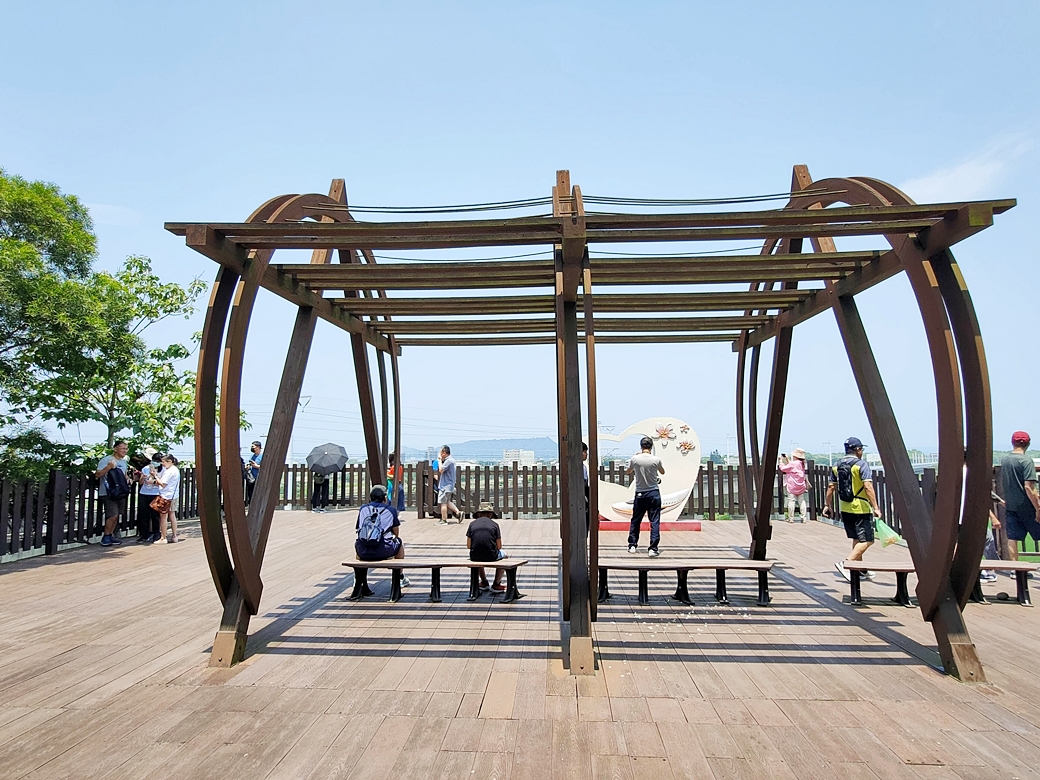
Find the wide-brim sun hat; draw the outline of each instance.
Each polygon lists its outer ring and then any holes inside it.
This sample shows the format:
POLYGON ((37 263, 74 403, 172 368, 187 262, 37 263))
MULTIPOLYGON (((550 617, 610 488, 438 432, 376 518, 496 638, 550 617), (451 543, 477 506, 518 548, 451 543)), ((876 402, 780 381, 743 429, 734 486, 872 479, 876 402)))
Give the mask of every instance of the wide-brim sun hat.
POLYGON ((487 501, 481 501, 478 506, 478 509, 472 514, 475 516, 482 513, 489 513, 494 519, 501 516, 496 512, 492 503, 487 501))
POLYGON ((795 448, 792 453, 792 456, 795 458, 804 460, 806 457, 806 452, 801 448, 795 448))

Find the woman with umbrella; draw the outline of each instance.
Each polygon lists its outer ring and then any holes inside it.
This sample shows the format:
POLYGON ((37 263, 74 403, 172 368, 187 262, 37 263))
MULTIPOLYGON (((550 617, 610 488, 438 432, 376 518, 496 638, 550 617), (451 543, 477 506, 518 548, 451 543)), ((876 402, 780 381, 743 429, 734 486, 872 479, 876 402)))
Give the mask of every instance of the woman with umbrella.
POLYGON ((329 477, 334 473, 343 469, 348 460, 347 452, 343 447, 331 443, 327 443, 314 448, 307 457, 306 461, 312 473, 312 488, 311 504, 313 512, 326 512, 329 501, 329 477))

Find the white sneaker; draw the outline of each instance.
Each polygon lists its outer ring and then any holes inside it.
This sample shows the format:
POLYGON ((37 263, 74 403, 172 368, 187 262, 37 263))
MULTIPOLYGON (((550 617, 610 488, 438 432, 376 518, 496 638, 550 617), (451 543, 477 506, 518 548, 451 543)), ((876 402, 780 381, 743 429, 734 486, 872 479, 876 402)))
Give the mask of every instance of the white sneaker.
POLYGON ((402 575, 400 583, 401 587, 406 587, 410 585, 411 584, 408 578, 407 577, 402 575))
POLYGON ((634 545, 630 545, 628 549, 628 553, 631 554, 637 554, 638 550, 636 546, 634 545))
POLYGON ((860 573, 861 578, 872 581, 875 580, 875 574, 871 571, 865 570, 860 573))
POLYGON ((837 571, 843 578, 850 582, 851 582, 851 576, 845 567, 845 560, 838 562, 834 564, 837 571))
POLYGON ((648 549, 648 556, 652 558, 658 557, 660 556, 660 552, 656 549, 652 548, 648 549))

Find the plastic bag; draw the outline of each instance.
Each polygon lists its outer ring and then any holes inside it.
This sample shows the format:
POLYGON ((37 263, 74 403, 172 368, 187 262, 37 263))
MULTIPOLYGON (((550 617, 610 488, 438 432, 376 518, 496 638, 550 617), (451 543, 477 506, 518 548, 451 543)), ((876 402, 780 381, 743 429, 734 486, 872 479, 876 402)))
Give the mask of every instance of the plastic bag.
POLYGON ((875 523, 876 537, 884 548, 894 544, 898 544, 902 546, 906 546, 904 541, 898 533, 880 518, 875 518, 875 523))

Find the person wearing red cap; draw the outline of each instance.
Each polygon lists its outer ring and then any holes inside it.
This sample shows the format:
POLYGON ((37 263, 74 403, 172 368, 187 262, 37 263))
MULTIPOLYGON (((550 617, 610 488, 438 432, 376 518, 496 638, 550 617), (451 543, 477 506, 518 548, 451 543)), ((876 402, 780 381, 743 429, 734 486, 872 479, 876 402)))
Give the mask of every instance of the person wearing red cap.
POLYGON ((1011 438, 1013 452, 1001 459, 1001 474, 1006 514, 1006 528, 1008 540, 1008 551, 1010 560, 1018 560, 1018 543, 1024 540, 1027 533, 1040 542, 1040 494, 1038 494, 1036 470, 1033 460, 1026 455, 1031 441, 1029 434, 1023 431, 1016 431, 1011 438))

